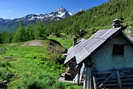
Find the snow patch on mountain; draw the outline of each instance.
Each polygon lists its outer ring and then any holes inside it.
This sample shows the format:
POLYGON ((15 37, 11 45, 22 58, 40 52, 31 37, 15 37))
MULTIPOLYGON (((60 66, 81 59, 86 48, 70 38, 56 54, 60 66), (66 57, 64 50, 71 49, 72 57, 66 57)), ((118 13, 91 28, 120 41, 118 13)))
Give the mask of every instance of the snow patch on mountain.
POLYGON ((28 15, 23 18, 25 18, 24 21, 35 21, 39 20, 47 22, 48 21, 54 21, 52 20, 56 21, 66 18, 72 16, 72 13, 71 13, 64 8, 60 8, 58 9, 54 12, 53 12, 46 14, 35 15, 35 14, 28 15))
POLYGON ((26 24, 31 23, 33 23, 37 21, 43 21, 47 23, 48 22, 56 21, 67 18, 68 17, 72 16, 72 13, 68 11, 64 8, 60 8, 55 11, 47 14, 40 14, 38 15, 34 14, 30 14, 25 16, 21 18, 17 18, 12 20, 8 20, 6 19, 0 18, 0 24, 17 23, 21 21, 22 21, 26 24))

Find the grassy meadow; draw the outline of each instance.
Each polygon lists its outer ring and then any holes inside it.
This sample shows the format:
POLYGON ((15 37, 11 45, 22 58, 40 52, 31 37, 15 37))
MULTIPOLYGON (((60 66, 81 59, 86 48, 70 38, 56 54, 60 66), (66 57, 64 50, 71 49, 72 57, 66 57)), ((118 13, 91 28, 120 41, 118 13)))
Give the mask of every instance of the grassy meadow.
MULTIPOLYGON (((0 45, 0 81, 8 80, 10 81, 8 84, 7 89, 83 89, 79 86, 77 86, 72 84, 60 82, 59 83, 58 78, 59 78, 61 73, 64 72, 65 68, 63 64, 60 63, 61 60, 64 60, 64 57, 60 54, 49 50, 49 40, 44 40, 46 41, 41 41, 43 45, 41 46, 34 46, 24 45, 24 43, 18 43, 6 44, 0 45)), ((52 47, 58 49, 62 50, 63 48, 59 45, 55 45, 52 47)), ((68 43, 63 43, 63 46, 67 47, 70 45, 64 45, 68 43)), ((60 39, 59 39, 57 40, 64 41, 60 39)), ((66 42, 68 42, 67 40, 66 42)))

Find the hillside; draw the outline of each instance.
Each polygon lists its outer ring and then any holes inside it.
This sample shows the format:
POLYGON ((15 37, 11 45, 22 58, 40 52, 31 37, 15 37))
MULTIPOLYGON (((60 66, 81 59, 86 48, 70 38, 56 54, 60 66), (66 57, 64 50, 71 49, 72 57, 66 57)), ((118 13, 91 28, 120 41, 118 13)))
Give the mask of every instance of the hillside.
MULTIPOLYGON (((133 26, 133 10, 132 12, 133 7, 133 5, 132 7, 133 1, 131 0, 109 0, 109 1, 99 6, 89 9, 85 11, 82 11, 72 16, 59 21, 48 23, 50 24, 45 24, 44 22, 40 21, 36 23, 25 26, 25 23, 17 25, 18 25, 18 28, 14 29, 14 24, 10 26, 8 26, 4 25, 10 29, 18 30, 17 31, 14 36, 14 32, 11 36, 10 33, 5 33, 0 35, 0 43, 13 42, 23 41, 34 40, 46 39, 49 35, 57 34, 55 35, 61 36, 61 34, 67 38, 65 39, 69 39, 74 37, 75 36, 79 35, 81 29, 86 31, 87 33, 87 38, 93 33, 97 30, 102 29, 109 28, 113 27, 111 25, 113 20, 117 18, 123 20, 124 24, 124 25, 128 25, 133 26), (21 36, 17 37, 15 37, 19 35, 21 36), (24 33, 21 33, 22 32, 24 33), (6 37, 7 36, 9 37, 6 37), (8 39, 5 39, 6 38, 8 39), (20 39, 21 38, 23 39, 20 39)), ((32 16, 33 15, 27 17, 29 17, 29 20, 32 16)), ((3 29, 7 29, 5 28, 0 28, 3 29)), ((36 16, 35 18, 37 18, 36 16)))
POLYGON ((52 31, 53 32, 58 33, 62 32, 68 34, 73 34, 78 33, 80 29, 85 29, 89 32, 94 31, 100 29, 110 28, 113 20, 116 18, 118 18, 122 20, 123 20, 124 24, 131 25, 132 27, 133 23, 133 0, 109 0, 109 1, 101 5, 90 9, 85 11, 82 11, 75 15, 71 17, 61 21, 50 24, 47 27, 47 29, 52 31))
MULTIPOLYGON (((79 29, 85 29, 89 31, 91 31, 103 28, 108 28, 112 26, 110 25, 113 19, 118 18, 124 20, 125 24, 132 25, 133 25, 133 10, 132 12, 133 7, 133 5, 132 7, 133 1, 131 0, 109 0, 109 1, 99 6, 89 9, 88 10, 79 12, 73 16, 60 21, 52 22, 52 23, 47 25, 45 24, 44 24, 46 28, 47 32, 52 33, 63 33, 61 32, 68 34, 74 34, 79 32, 79 29)), ((15 22, 18 21, 23 20, 23 21, 25 24, 32 23, 40 21, 42 20, 38 20, 43 18, 44 22, 51 21, 50 19, 53 19, 57 17, 58 16, 63 16, 62 15, 64 16, 62 12, 61 15, 59 11, 57 11, 57 12, 53 12, 48 14, 33 15, 35 14, 28 15, 22 18, 15 19, 12 21, 8 20, 7 22, 11 22, 3 25, 3 21, 1 18, 0 23, 2 20, 2 24, 0 24, 0 32, 6 31, 11 32, 16 31, 18 25, 19 24, 15 22), (59 14, 59 15, 56 13, 58 12, 59 14), (54 16, 52 17, 48 17, 50 16, 54 16), (55 16, 53 15, 57 15, 57 16, 55 16), (12 22, 14 23, 11 23, 12 22)), ((66 12, 65 16, 68 17, 67 13, 69 13, 69 12, 65 10, 66 12)), ((59 18, 55 19, 56 20, 59 18)))

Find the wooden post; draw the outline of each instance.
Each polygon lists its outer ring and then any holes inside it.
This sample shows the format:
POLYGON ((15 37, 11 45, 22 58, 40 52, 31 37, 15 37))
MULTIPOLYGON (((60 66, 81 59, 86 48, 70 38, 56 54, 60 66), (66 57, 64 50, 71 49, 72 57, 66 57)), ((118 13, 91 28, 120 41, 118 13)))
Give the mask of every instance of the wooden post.
POLYGON ((80 83, 80 69, 78 72, 78 86, 80 83))
POLYGON ((80 69, 80 83, 82 83, 83 76, 84 74, 85 64, 83 63, 81 68, 80 69))
POLYGON ((92 89, 92 77, 91 70, 88 66, 87 71, 87 89, 92 89))
POLYGON ((119 85, 119 89, 122 89, 122 84, 119 71, 118 70, 116 71, 118 84, 119 85))
POLYGON ((85 68, 84 72, 85 70, 84 77, 83 88, 86 89, 87 85, 86 87, 87 83, 87 74, 86 76, 87 69, 85 68))
POLYGON ((85 70, 85 78, 84 85, 84 89, 92 89, 92 82, 91 69, 88 67, 86 67, 85 70))
POLYGON ((94 74, 93 77, 93 89, 97 89, 96 80, 94 74))
POLYGON ((90 74, 89 81, 89 87, 88 85, 89 88, 87 89, 92 89, 92 78, 90 74))

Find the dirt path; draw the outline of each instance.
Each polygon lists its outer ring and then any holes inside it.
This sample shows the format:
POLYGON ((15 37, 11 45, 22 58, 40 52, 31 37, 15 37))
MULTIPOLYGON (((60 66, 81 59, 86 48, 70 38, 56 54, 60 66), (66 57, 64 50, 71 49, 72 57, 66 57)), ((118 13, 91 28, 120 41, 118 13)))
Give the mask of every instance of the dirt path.
POLYGON ((43 46, 43 42, 39 40, 35 40, 33 41, 32 41, 24 43, 24 46, 43 46))

